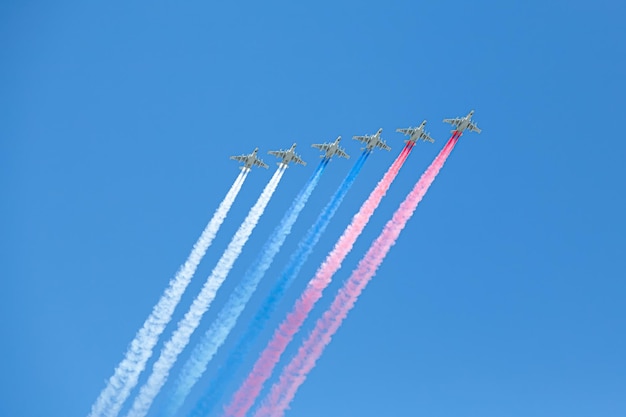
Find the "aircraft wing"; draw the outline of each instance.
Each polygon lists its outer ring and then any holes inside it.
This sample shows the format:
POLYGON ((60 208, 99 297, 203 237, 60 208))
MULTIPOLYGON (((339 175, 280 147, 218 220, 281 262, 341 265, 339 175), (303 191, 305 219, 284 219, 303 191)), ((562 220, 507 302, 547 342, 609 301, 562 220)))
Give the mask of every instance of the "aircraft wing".
POLYGON ((261 160, 257 158, 253 161, 254 165, 268 169, 266 168, 270 167, 261 160))
POLYGON ((409 136, 413 133, 414 129, 406 128, 398 128, 400 129, 396 129, 396 133, 397 132, 401 133, 405 135, 409 135, 409 136))
POLYGON ((230 156, 230 159, 235 160, 241 162, 246 162, 248 155, 239 155, 237 156, 230 156))
POLYGON ((286 151, 278 150, 280 151, 269 151, 268 154, 275 156, 279 158, 284 158, 286 154, 286 151))
POLYGON ((353 139, 357 140, 361 142, 368 143, 371 138, 371 136, 353 136, 353 139))
POLYGON ((381 149, 389 151, 391 150, 391 146, 390 148, 385 142, 381 140, 382 141, 379 141, 378 145, 381 149))
POLYGON ((453 124, 451 125, 457 126, 461 123, 461 119, 457 118, 453 118, 455 119, 444 119, 443 122, 446 123, 453 124))
POLYGON ((434 139, 427 133, 423 133, 422 135, 422 139, 425 141, 430 141, 428 142, 434 143, 434 139))
POLYGON ((295 155, 294 155, 292 159, 295 163, 302 164, 300 165, 306 166, 306 162, 304 162, 299 156, 295 155))
POLYGON ((318 149, 325 151, 330 147, 330 144, 326 143, 321 143, 323 144, 312 144, 311 146, 318 149))
POLYGON ((477 127, 474 123, 470 123, 469 128, 470 131, 473 131, 477 133, 481 133, 481 129, 477 127))
POLYGON ((346 159, 349 159, 350 157, 347 153, 340 148, 337 148, 337 152, 336 150, 337 155, 346 159))

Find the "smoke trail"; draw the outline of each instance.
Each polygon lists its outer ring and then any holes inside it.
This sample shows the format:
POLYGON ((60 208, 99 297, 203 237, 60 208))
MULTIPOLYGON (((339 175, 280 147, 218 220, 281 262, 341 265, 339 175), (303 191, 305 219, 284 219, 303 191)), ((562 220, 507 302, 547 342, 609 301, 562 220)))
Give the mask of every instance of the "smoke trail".
POLYGON ((139 376, 151 355, 159 337, 170 320, 174 310, 191 280, 200 262, 214 238, 231 207, 243 184, 250 170, 244 169, 238 176, 194 246, 188 258, 169 283, 168 287, 157 303, 130 345, 124 358, 117 367, 103 390, 91 408, 90 417, 105 416, 116 416, 125 401, 136 384, 139 376))
POLYGON ((225 416, 243 417, 255 401, 261 390, 264 383, 270 376, 285 349, 301 326, 315 304, 321 297, 323 291, 330 282, 333 275, 340 267, 343 260, 351 250, 356 240, 362 231, 398 173, 413 147, 413 143, 408 143, 385 174, 362 206, 323 263, 319 268, 290 313, 275 331, 272 338, 258 359, 249 375, 234 395, 230 404, 225 407, 225 416))
POLYGON ((364 151, 361 155, 320 214, 317 219, 300 242, 270 293, 257 313, 250 323, 246 331, 230 354, 225 364, 220 368, 216 377, 212 379, 209 387, 195 408, 193 415, 199 417, 204 417, 210 413, 222 397, 228 382, 234 374, 278 304, 289 287, 296 277, 331 220, 354 182, 370 153, 369 151, 364 151))
POLYGON ((357 300, 362 291, 374 275, 390 249, 395 243, 398 237, 449 156, 459 137, 455 134, 432 163, 394 214, 392 219, 388 221, 379 237, 375 240, 350 277, 344 284, 329 308, 317 322, 314 329, 300 347, 296 355, 284 368, 278 382, 274 384, 268 396, 264 399, 263 404, 255 414, 255 417, 275 417, 282 416, 295 395, 297 390, 305 380, 308 373, 313 367, 357 300))
POLYGON ((143 417, 148 411, 155 397, 165 382, 178 356, 187 344, 192 334, 199 324, 202 316, 209 307, 222 283, 225 279, 257 223, 284 173, 286 166, 281 164, 263 191, 261 195, 233 237, 231 241, 187 313, 179 323, 177 328, 170 339, 164 346, 158 359, 153 366, 152 373, 136 398, 128 414, 129 417, 143 417))
POLYGON ((163 411, 162 415, 173 416, 183 404, 190 391, 205 371, 208 364, 235 325, 240 315, 256 289, 259 283, 272 263, 275 256, 279 251, 300 213, 306 204, 311 194, 316 187, 329 161, 326 157, 321 162, 311 177, 297 196, 279 224, 268 239, 254 263, 249 267, 243 279, 235 289, 213 323, 193 351, 177 379, 171 396, 163 411))

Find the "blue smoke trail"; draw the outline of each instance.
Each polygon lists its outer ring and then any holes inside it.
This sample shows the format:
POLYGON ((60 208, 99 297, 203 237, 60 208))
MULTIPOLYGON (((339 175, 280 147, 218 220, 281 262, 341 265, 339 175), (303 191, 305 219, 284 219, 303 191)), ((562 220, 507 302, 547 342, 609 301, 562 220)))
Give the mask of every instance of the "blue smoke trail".
POLYGON ((227 382, 235 373, 278 304, 296 277, 330 222, 371 152, 365 150, 341 184, 327 205, 322 211, 303 239, 299 243, 297 249, 291 256, 289 262, 283 271, 279 279, 272 289, 269 295, 230 354, 225 364, 220 368, 216 377, 211 381, 210 385, 190 415, 194 417, 205 417, 218 405, 226 389, 227 382))
POLYGON ((201 378, 213 356, 225 341, 264 275, 269 268, 291 230, 300 213, 305 206, 310 196, 316 187, 330 159, 324 158, 296 197, 278 225, 264 245, 255 261, 247 270, 243 279, 237 286, 211 326, 194 349, 190 357, 184 365, 175 383, 169 399, 160 415, 170 417, 176 415, 195 384, 201 378))

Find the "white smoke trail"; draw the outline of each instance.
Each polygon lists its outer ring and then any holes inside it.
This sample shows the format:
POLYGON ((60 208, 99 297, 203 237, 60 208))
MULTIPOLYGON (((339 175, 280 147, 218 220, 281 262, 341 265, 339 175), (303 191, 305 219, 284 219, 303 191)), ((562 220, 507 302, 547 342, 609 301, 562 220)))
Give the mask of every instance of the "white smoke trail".
POLYGON ((329 161, 324 159, 320 165, 295 199, 276 228, 263 247, 257 258, 245 273, 244 277, 234 290, 208 330, 192 351, 191 356, 184 365, 175 383, 173 391, 161 414, 163 416, 173 417, 183 404, 193 387, 203 375, 209 363, 235 326, 241 314, 257 288, 292 229, 298 217, 318 183, 329 161))
POLYGON ((89 417, 108 416, 116 416, 125 401, 136 384, 139 376, 151 355, 152 351, 165 327, 169 322, 174 311, 196 270, 199 263, 208 249, 231 207, 250 170, 245 168, 238 176, 194 246, 188 258, 170 282, 167 289, 154 307, 150 315, 131 343, 124 358, 117 367, 108 382, 105 388, 92 406, 89 417))
POLYGON ((225 279, 263 213, 287 166, 281 164, 246 217, 242 224, 233 237, 231 241, 187 313, 179 323, 177 328, 170 339, 164 346, 158 359, 153 366, 152 373, 136 398, 127 416, 132 417, 142 417, 146 415, 154 399, 168 378, 171 369, 179 355, 188 343, 192 334, 198 326, 203 315, 207 311, 219 288, 225 279))

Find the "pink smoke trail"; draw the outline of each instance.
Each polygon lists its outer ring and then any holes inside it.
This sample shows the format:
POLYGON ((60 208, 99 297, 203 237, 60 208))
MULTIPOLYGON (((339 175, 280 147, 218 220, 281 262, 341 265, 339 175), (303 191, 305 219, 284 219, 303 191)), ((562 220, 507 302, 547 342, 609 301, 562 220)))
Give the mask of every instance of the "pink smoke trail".
POLYGON ((251 372, 225 408, 225 416, 232 417, 244 417, 257 398, 265 382, 271 375, 282 354, 307 317, 317 301, 321 298, 323 291, 330 283, 333 275, 340 267, 342 262, 350 251, 401 168, 415 144, 408 142, 399 155, 376 186, 328 255, 313 277, 289 314, 275 331, 272 338, 257 360, 251 372))
POLYGON ((335 333, 354 305, 362 291, 374 275, 390 249, 395 243, 398 237, 437 175, 456 144, 459 135, 455 133, 432 163, 394 214, 392 218, 385 226, 382 233, 374 242, 344 285, 340 290, 329 308, 317 322, 315 328, 300 347, 296 355, 285 367, 277 382, 273 387, 254 417, 278 417, 282 416, 309 372, 314 366, 335 333))

